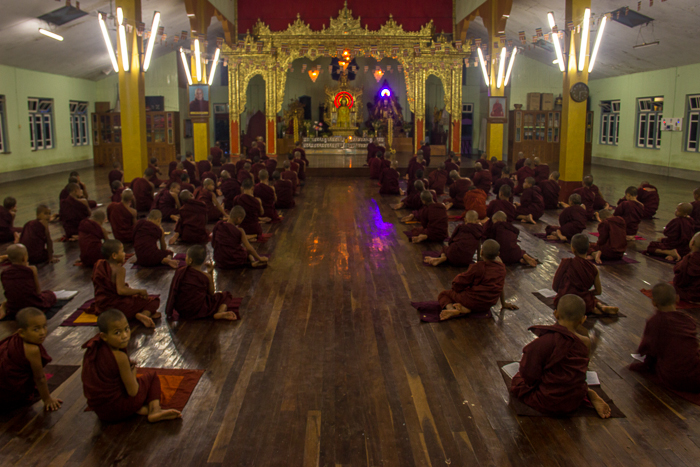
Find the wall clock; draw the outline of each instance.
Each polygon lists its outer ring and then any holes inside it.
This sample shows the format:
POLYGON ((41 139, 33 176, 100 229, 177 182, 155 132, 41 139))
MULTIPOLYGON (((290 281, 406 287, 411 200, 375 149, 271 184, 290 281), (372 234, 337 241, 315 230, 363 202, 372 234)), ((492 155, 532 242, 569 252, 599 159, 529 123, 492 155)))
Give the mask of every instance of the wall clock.
POLYGON ((587 100, 589 96, 589 89, 587 85, 583 82, 579 82, 574 84, 570 90, 570 94, 572 99, 576 102, 583 102, 587 100))

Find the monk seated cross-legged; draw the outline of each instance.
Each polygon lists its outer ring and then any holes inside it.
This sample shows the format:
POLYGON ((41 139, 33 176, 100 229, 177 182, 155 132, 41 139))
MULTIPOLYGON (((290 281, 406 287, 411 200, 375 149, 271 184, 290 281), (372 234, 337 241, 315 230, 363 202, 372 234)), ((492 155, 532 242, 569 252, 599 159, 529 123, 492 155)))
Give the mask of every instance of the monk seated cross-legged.
POLYGON ((535 173, 534 177, 538 185, 541 182, 546 181, 549 177, 550 173, 550 169, 548 165, 541 162, 539 158, 535 157, 533 160, 535 173))
POLYGON ((465 216, 467 211, 472 210, 476 212, 480 219, 484 222, 488 221, 486 201, 488 194, 476 186, 470 186, 464 196, 463 200, 463 204, 465 208, 465 216))
POLYGON ((400 175, 397 169, 398 167, 398 160, 391 161, 391 167, 384 168, 380 175, 379 180, 381 187, 379 191, 380 194, 403 195, 403 190, 401 190, 399 183, 400 179, 400 175))
POLYGON ((181 206, 179 213, 179 218, 174 228, 175 232, 169 240, 169 245, 174 245, 178 239, 186 243, 193 243, 198 244, 207 243, 209 239, 209 234, 206 229, 207 219, 207 214, 206 205, 201 201, 195 200, 191 192, 187 190, 182 190, 179 195, 181 206))
POLYGON ((463 200, 466 193, 469 187, 472 186, 472 181, 468 178, 462 178, 457 170, 453 170, 450 174, 450 179, 453 181, 449 188, 449 194, 450 198, 447 202, 451 203, 453 208, 460 209, 464 209, 463 200))
POLYGON ((429 185, 431 189, 435 191, 438 196, 441 196, 444 192, 446 188, 449 177, 449 173, 445 169, 444 162, 441 162, 435 170, 431 171, 428 177, 429 185))
POLYGON ((496 212, 501 211, 506 214, 508 223, 516 220, 517 213, 515 205, 508 199, 512 198, 512 191, 510 185, 504 185, 500 187, 498 194, 498 198, 490 201, 487 207, 487 217, 492 218, 496 212))
POLYGON ((533 267, 537 267, 537 260, 521 249, 518 243, 519 230, 511 223, 507 221, 507 215, 502 211, 498 211, 493 215, 491 220, 487 222, 484 228, 484 237, 495 240, 500 246, 500 259, 505 264, 525 264, 533 267))
POLYGON ((179 195, 181 188, 179 183, 173 182, 166 188, 162 188, 156 196, 152 205, 152 209, 158 209, 162 214, 163 221, 168 222, 176 222, 179 218, 179 214, 178 214, 180 207, 179 195))
POLYGON ((381 172, 385 167, 385 161, 383 153, 379 152, 376 157, 370 160, 369 167, 369 178, 374 180, 378 180, 380 176, 381 172))
POLYGON ((227 214, 226 213, 223 207, 219 202, 216 195, 216 183, 211 179, 204 179, 201 186, 195 189, 194 196, 195 199, 202 202, 206 205, 207 215, 208 222, 216 222, 227 214))
POLYGON ((102 245, 103 241, 109 239, 109 234, 103 226, 106 219, 105 211, 98 210, 93 212, 91 217, 83 220, 79 227, 79 238, 80 260, 85 267, 92 268, 96 262, 103 258, 102 253, 102 245))
POLYGON ((694 200, 691 204, 693 209, 691 216, 694 222, 696 232, 700 231, 700 188, 698 188, 693 191, 693 196, 694 200))
POLYGON ((524 223, 528 223, 535 224, 538 219, 544 214, 544 201, 539 187, 535 186, 535 179, 531 177, 528 177, 522 186, 523 190, 520 199, 520 203, 515 203, 516 209, 517 219, 524 223))
POLYGON ((647 253, 655 255, 664 256, 666 260, 679 262, 690 250, 689 244, 694 234, 694 222, 690 216, 692 213, 692 205, 689 203, 682 203, 677 206, 675 213, 676 217, 667 224, 664 229, 664 236, 655 241, 651 242, 648 246, 647 253))
POLYGON ((194 193, 195 189, 195 187, 191 182, 189 174, 186 171, 182 173, 182 174, 179 182, 181 191, 186 190, 190 192, 190 193, 194 193))
POLYGON ((425 167, 424 158, 422 151, 418 150, 417 155, 411 158, 408 165, 406 175, 406 179, 410 181, 417 179, 416 172, 419 170, 424 171, 425 167))
POLYGON ((67 186, 69 196, 60 202, 60 209, 59 214, 61 223, 64 229, 66 239, 70 241, 77 241, 79 224, 82 220, 90 216, 91 210, 86 199, 82 198, 82 190, 78 184, 72 183, 67 186))
POLYGON ((238 170, 237 175, 236 177, 239 183, 241 183, 246 179, 250 178, 254 180, 254 178, 252 174, 251 175, 252 166, 249 162, 245 162, 245 163, 242 168, 238 170))
POLYGON ((179 320, 188 320, 209 318, 234 321, 240 318, 233 310, 234 306, 233 299, 229 291, 216 292, 213 276, 214 272, 214 264, 210 263, 206 264, 207 250, 203 245, 194 245, 187 250, 186 265, 177 270, 172 280, 166 310, 166 314, 170 319, 176 314, 179 320))
POLYGON ((517 170, 516 174, 517 182, 517 186, 515 187, 514 194, 518 195, 524 191, 525 187, 525 182, 527 178, 533 178, 533 182, 532 185, 534 185, 534 178, 536 174, 535 170, 532 167, 532 161, 528 157, 525 161, 525 165, 517 170))
POLYGON ((414 186, 414 190, 404 198, 397 204, 391 205, 392 209, 396 210, 401 209, 409 209, 415 211, 421 209, 423 205, 421 199, 421 195, 423 191, 429 191, 425 188, 423 180, 416 180, 413 185, 414 186))
POLYGON ((111 202, 117 202, 117 203, 121 201, 121 195, 125 188, 122 182, 120 181, 114 181, 111 185, 111 189, 112 193, 111 202))
POLYGON ((236 197, 234 201, 234 205, 238 205, 243 207, 246 213, 245 219, 240 225, 250 240, 254 240, 262 236, 262 228, 259 221, 269 222, 270 218, 260 217, 264 215, 264 209, 261 200, 254 196, 254 188, 252 179, 245 179, 242 184, 242 194, 236 197))
POLYGON ((284 170, 281 173, 281 179, 285 180, 289 180, 292 182, 294 195, 298 195, 298 177, 296 173, 290 167, 290 162, 287 160, 283 162, 283 166, 284 170))
POLYGON ((88 310, 89 313, 98 315, 106 310, 115 307, 122 311, 128 319, 136 319, 149 328, 155 328, 154 319, 160 318, 161 314, 157 311, 160 305, 160 298, 150 298, 146 289, 132 289, 125 281, 126 270, 123 266, 125 259, 123 244, 117 240, 110 239, 104 242, 102 248, 103 258, 96 263, 93 269, 92 279, 94 290, 95 300, 88 310))
POLYGON ((609 203, 605 200, 600 192, 600 189, 593 182, 593 178, 592 174, 587 176, 590 177, 590 182, 591 182, 589 186, 595 195, 593 206, 594 210, 597 211, 604 209, 608 209, 613 210, 610 207, 609 203))
POLYGON ((147 218, 139 220, 136 225, 134 231, 134 248, 136 259, 135 264, 145 267, 154 267, 163 264, 176 269, 179 265, 178 261, 173 259, 173 252, 167 249, 165 238, 165 234, 161 225, 162 218, 162 214, 159 210, 155 209, 150 211, 147 218))
POLYGON ((443 204, 434 202, 433 194, 425 189, 420 196, 423 206, 419 211, 415 211, 402 219, 402 222, 408 222, 414 220, 421 222, 421 227, 413 228, 410 234, 412 243, 419 243, 425 241, 438 242, 442 243, 448 235, 448 226, 447 209, 443 204))
POLYGON ((540 188, 544 202, 545 210, 552 210, 561 207, 559 200, 560 187, 559 182, 560 175, 558 171, 550 172, 549 179, 538 182, 537 185, 540 188))
MULTIPOLYGON (((262 204, 264 212, 263 213, 263 218, 268 218, 272 222, 279 222, 280 220, 278 213, 275 207, 277 200, 275 189, 270 182, 268 171, 265 169, 261 169, 259 173, 260 182, 255 185, 254 190, 254 196, 260 200, 262 204)), ((223 217, 225 220, 226 216, 223 217)))
POLYGON ((123 172, 121 168, 121 164, 116 161, 112 163, 113 167, 108 175, 108 179, 111 187, 114 181, 118 181, 123 182, 123 172))
POLYGON ((229 211, 233 206, 233 201, 241 192, 240 188, 240 184, 236 179, 231 177, 228 171, 224 170, 220 173, 220 190, 224 198, 223 204, 226 211, 229 211))
POLYGON ((234 269, 250 265, 252 267, 264 266, 268 260, 267 257, 260 256, 250 244, 244 230, 239 226, 245 218, 246 214, 245 209, 241 206, 234 206, 227 219, 223 219, 216 224, 212 233, 212 245, 214 252, 213 256, 215 261, 216 267, 222 269, 234 269))
POLYGON ((644 206, 644 214, 643 219, 652 219, 656 213, 660 204, 660 200, 657 188, 649 183, 648 181, 643 181, 638 188, 638 199, 644 206))
POLYGON ((442 291, 437 297, 442 309, 439 320, 445 320, 469 313, 482 313, 487 312, 500 300, 502 309, 516 310, 518 307, 505 301, 504 288, 506 269, 499 257, 499 244, 494 240, 488 239, 482 245, 480 254, 481 260, 469 266, 468 270, 458 275, 453 279, 451 289, 442 291))
POLYGON ((693 236, 689 243, 690 251, 681 261, 674 265, 674 275, 673 284, 677 293, 682 300, 695 303, 700 303, 700 231, 693 236))
POLYGON ((492 175, 492 179, 495 180, 501 177, 503 169, 506 167, 506 163, 497 159, 495 156, 490 158, 490 170, 492 175))
MULTIPOLYGON (((93 200, 89 200, 89 196, 88 194, 86 185, 81 181, 79 173, 76 171, 72 171, 69 176, 69 183, 76 183, 80 186, 82 193, 82 197, 88 201, 88 204, 91 209, 97 207, 97 202, 93 200)), ((66 186, 59 196, 59 200, 65 199, 69 194, 68 190, 68 186, 66 186)))
POLYGON ((479 221, 479 217, 476 211, 470 210, 465 215, 464 223, 457 226, 450 237, 448 246, 443 248, 441 256, 437 258, 424 257, 424 262, 433 266, 437 266, 447 261, 451 266, 464 267, 471 265, 474 261, 474 255, 479 250, 481 239, 483 235, 483 228, 479 221))
POLYGON ((546 227, 547 238, 553 240, 570 241, 573 236, 584 231, 586 227, 586 223, 587 219, 586 210, 581 204, 581 199, 580 195, 574 193, 569 198, 569 206, 562 211, 559 216, 559 221, 560 225, 550 225, 546 227))
POLYGON ((181 418, 181 413, 176 410, 163 410, 160 405, 161 390, 160 381, 156 373, 151 370, 137 376, 138 369, 135 362, 130 359, 127 352, 131 331, 127 318, 124 313, 113 307, 101 313, 97 321, 99 333, 82 346, 85 350, 81 375, 83 390, 88 407, 92 409, 100 420, 107 422, 118 422, 128 419, 137 414, 146 416, 150 423, 181 418))
POLYGON ((586 259, 590 244, 586 234, 575 234, 571 241, 571 249, 575 256, 571 258, 565 258, 561 260, 552 283, 552 288, 557 294, 554 298, 555 307, 559 299, 565 295, 572 294, 579 296, 584 300, 586 307, 586 314, 609 315, 615 315, 619 312, 617 307, 604 305, 594 297, 602 294, 602 289, 599 272, 596 266, 586 259))
POLYGON ((6 412, 33 403, 38 395, 43 402, 45 411, 57 411, 61 406, 63 401, 51 396, 43 368, 52 360, 42 345, 47 334, 46 318, 43 312, 38 309, 29 307, 23 309, 16 315, 17 331, 0 342, 0 412, 6 412))
POLYGON ((590 245, 587 259, 593 259, 598 264, 602 264, 602 260, 621 260, 625 253, 627 246, 626 228, 624 219, 618 216, 614 216, 612 211, 608 209, 603 209, 596 213, 599 222, 597 230, 599 234, 598 242, 590 245))
POLYGON ((22 229, 14 226, 14 221, 17 210, 17 203, 15 197, 5 197, 2 207, 0 205, 0 243, 6 243, 11 242, 15 243, 19 242, 20 236, 22 229))
POLYGON ((512 192, 515 186, 514 182, 510 177, 510 172, 508 167, 504 167, 501 173, 501 177, 493 180, 492 190, 494 194, 498 195, 501 187, 505 185, 509 186, 511 190, 511 195, 509 196, 509 200, 512 204, 513 200, 512 192))
POLYGON ((480 189, 488 194, 491 190, 492 183, 493 181, 492 177, 491 172, 487 169, 482 168, 482 164, 477 162, 474 167, 474 172, 472 180, 474 186, 480 189))
MULTIPOLYGON (((583 178, 582 186, 574 190, 573 193, 577 194, 581 197, 582 205, 585 207, 587 215, 587 220, 591 221, 595 220, 595 207, 596 191, 592 188, 593 184, 593 180, 592 176, 588 175, 583 178)), ((565 208, 569 205, 562 202, 560 206, 565 208)))
POLYGON ((282 179, 279 171, 276 170, 272 172, 272 182, 273 182, 276 195, 275 207, 278 209, 287 209, 295 207, 294 192, 294 187, 291 180, 282 179))
POLYGON ((38 264, 47 262, 56 263, 60 259, 53 256, 53 242, 50 235, 49 228, 49 221, 51 217, 51 211, 47 206, 42 204, 37 207, 36 212, 36 219, 28 222, 23 227, 19 243, 24 244, 29 253, 29 264, 38 264))
POLYGON ((156 187, 160 187, 164 183, 168 181, 159 180, 159 175, 161 175, 161 172, 158 166, 157 159, 158 158, 152 157, 149 160, 148 168, 153 169, 153 173, 149 179, 150 182, 156 187))
POLYGON ((625 197, 619 200, 613 215, 622 217, 625 220, 626 226, 627 241, 634 241, 637 233, 639 224, 644 216, 644 205, 637 200, 638 191, 636 187, 630 186, 625 191, 625 197))
MULTIPOLYGON (((11 245, 7 249, 7 258, 12 264, 0 272, 0 279, 5 293, 6 305, 3 309, 12 317, 23 308, 34 307, 46 312, 56 303, 56 295, 51 291, 42 291, 36 267, 29 265, 27 248, 20 243, 11 245)), ((4 317, 5 311, 0 311, 0 320, 4 317)))
POLYGON ((122 192, 122 198, 120 203, 111 203, 107 208, 107 214, 114 238, 124 243, 129 243, 133 242, 133 232, 137 217, 137 211, 132 206, 134 202, 134 195, 131 189, 127 189, 122 192))
POLYGON ((553 325, 536 325, 528 329, 539 337, 524 347, 518 373, 512 379, 510 390, 511 395, 530 407, 543 414, 555 416, 565 415, 575 411, 588 399, 601 418, 609 418, 611 414, 610 406, 596 393, 587 386, 586 379, 590 353, 594 345, 582 325, 585 321, 585 304, 581 298, 575 295, 566 295, 561 298, 554 313, 557 322, 553 325))
POLYGON ((407 196, 412 194, 415 190, 415 181, 422 181, 425 189, 430 189, 430 185, 428 180, 424 177, 424 173, 422 169, 420 169, 414 172, 414 178, 409 179, 407 182, 407 196))

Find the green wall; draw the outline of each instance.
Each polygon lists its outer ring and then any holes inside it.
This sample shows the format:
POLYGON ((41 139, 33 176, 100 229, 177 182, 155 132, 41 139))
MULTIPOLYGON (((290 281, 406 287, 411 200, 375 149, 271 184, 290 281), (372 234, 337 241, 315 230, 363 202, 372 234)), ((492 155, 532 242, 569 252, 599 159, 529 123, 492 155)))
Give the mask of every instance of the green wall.
POLYGON ((509 83, 510 91, 508 105, 510 110, 514 110, 514 104, 523 104, 523 109, 527 109, 527 94, 532 92, 547 93, 553 93, 555 98, 562 94, 563 84, 563 75, 557 66, 545 64, 518 54, 516 57, 509 83))

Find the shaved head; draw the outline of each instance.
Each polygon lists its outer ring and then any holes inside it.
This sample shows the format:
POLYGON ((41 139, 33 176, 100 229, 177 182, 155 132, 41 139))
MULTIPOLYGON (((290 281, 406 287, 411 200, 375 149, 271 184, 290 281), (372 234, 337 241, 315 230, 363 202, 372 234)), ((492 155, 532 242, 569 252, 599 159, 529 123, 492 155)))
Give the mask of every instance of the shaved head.
POLYGON ((154 209, 149 212, 148 217, 149 220, 157 221, 162 219, 162 213, 159 209, 154 209))
POLYGON ((91 218, 95 221, 99 223, 101 223, 105 221, 106 217, 106 215, 104 211, 100 210, 97 210, 92 212, 91 218))
POLYGON ((31 307, 27 307, 29 308, 24 308, 17 313, 15 317, 15 321, 20 329, 27 329, 30 324, 30 320, 41 317, 45 319, 45 314, 41 310, 31 307))
POLYGON ((231 209, 229 217, 232 220, 240 219, 244 219, 246 215, 245 209, 241 206, 240 205, 236 205, 231 209))
POLYGON ((215 187, 215 183, 212 179, 208 178, 206 178, 203 182, 203 186, 206 187, 215 187))
POLYGON ((120 310, 112 308, 104 311, 98 315, 97 324, 98 328, 101 333, 108 333, 110 328, 111 324, 122 320, 126 320, 126 317, 120 310))
POLYGON ((225 179, 229 179, 230 177, 230 175, 228 171, 224 170, 222 170, 220 174, 220 178, 225 179))
POLYGON ((422 180, 417 180, 414 182, 414 186, 416 190, 420 192, 424 191, 424 184, 422 180))
POLYGON ((676 293, 674 288, 672 285, 665 282, 661 282, 656 284, 652 289, 652 299, 656 306, 661 307, 673 306, 676 302, 676 293))
POLYGON ((466 214, 465 219, 466 221, 471 222, 475 222, 479 220, 478 214, 477 212, 473 210, 469 210, 466 214))
POLYGON ((120 249, 124 245, 118 240, 112 239, 108 239, 104 241, 104 242, 101 248, 102 257, 108 260, 112 258, 113 255, 118 254, 120 249))
POLYGON ((602 210, 598 211, 599 219, 600 217, 601 221, 613 216, 613 211, 611 211, 608 209, 600 209, 602 210))
POLYGON ((567 294, 560 298, 557 305, 557 313, 559 319, 570 322, 579 323, 585 317, 586 305, 583 299, 577 295, 571 294, 567 294))
POLYGON ((207 251, 205 247, 201 245, 194 245, 189 247, 187 251, 187 257, 190 258, 195 266, 199 266, 203 264, 206 260, 207 256, 207 251))
POLYGON ((481 254, 484 259, 491 260, 495 260, 498 256, 500 252, 500 246, 497 240, 489 239, 483 242, 482 247, 481 254))
POLYGON ((503 222, 507 221, 507 216, 503 211, 499 211, 495 213, 492 218, 493 222, 503 222))
POLYGON ((575 193, 573 194, 571 194, 569 198, 569 204, 573 205, 577 205, 577 206, 582 204, 582 200, 580 195, 575 193))
POLYGON ((248 190, 253 188, 254 184, 252 179, 250 178, 245 178, 241 184, 241 188, 245 190, 248 190))
POLYGON ((632 186, 630 186, 625 190, 625 194, 634 197, 638 196, 638 191, 636 187, 632 186))
POLYGON ((512 188, 508 185, 502 185, 499 190, 499 197, 503 198, 508 199, 511 197, 512 193, 512 188))
POLYGON ((268 180, 269 178, 269 174, 267 170, 265 169, 261 169, 258 174, 258 176, 260 179, 261 180, 268 180))
POLYGON ((588 251, 590 243, 588 237, 584 234, 580 233, 573 236, 571 242, 572 248, 577 254, 581 255, 585 255, 588 251))
POLYGON ((685 216, 689 216, 693 213, 693 208, 692 204, 688 203, 680 203, 677 208, 678 211, 681 215, 685 216))
POLYGON ((428 190, 424 190, 423 192, 422 190, 420 197, 422 202, 427 205, 428 204, 432 204, 433 202, 433 197, 432 193, 428 190))
POLYGON ((477 161, 474 165, 475 170, 477 171, 481 171, 482 169, 482 164, 478 162, 477 161))
POLYGON ((122 202, 130 202, 134 199, 134 195, 132 190, 128 188, 122 192, 121 197, 122 202))
POLYGON ((181 203, 183 203, 187 201, 192 199, 193 197, 192 193, 187 190, 182 190, 179 195, 179 200, 180 198, 181 203))
POLYGON ((460 175, 458 171, 456 170, 452 170, 449 174, 450 178, 454 180, 459 179, 460 177, 460 175))
POLYGON ((554 180, 559 180, 560 176, 560 173, 557 171, 555 171, 550 174, 550 178, 552 178, 554 180))
POLYGON ((25 246, 21 243, 17 243, 9 246, 6 251, 8 258, 11 263, 17 263, 22 262, 27 254, 27 250, 25 246))
POLYGON ((593 177, 590 175, 588 175, 583 178, 583 183, 584 185, 589 187, 592 186, 593 182, 593 177))

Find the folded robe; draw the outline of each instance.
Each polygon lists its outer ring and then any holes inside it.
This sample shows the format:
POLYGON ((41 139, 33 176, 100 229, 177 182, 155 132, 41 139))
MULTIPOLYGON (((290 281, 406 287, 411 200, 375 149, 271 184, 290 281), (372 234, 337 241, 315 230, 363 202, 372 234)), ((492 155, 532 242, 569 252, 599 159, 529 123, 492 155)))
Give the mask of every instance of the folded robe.
POLYGON ((206 205, 207 215, 207 222, 215 222, 222 218, 223 214, 217 207, 214 202, 214 198, 216 194, 204 188, 204 186, 201 186, 195 189, 194 196, 195 199, 202 202, 206 205))
POLYGON ((577 194, 581 197, 582 203, 586 210, 588 220, 591 221, 595 220, 595 202, 596 194, 594 190, 590 187, 586 186, 582 186, 574 190, 573 193, 577 194))
POLYGON ((694 221, 689 217, 675 217, 665 226, 664 231, 665 237, 659 241, 650 242, 647 249, 647 253, 653 254, 658 250, 676 250, 681 257, 687 255, 690 251, 689 243, 694 235, 694 221))
POLYGON ((243 207, 246 213, 245 219, 241 222, 240 227, 245 231, 247 235, 255 235, 262 236, 262 228, 258 219, 261 215, 260 210, 260 202, 254 197, 244 193, 234 198, 234 205, 239 205, 243 207))
POLYGON ((241 187, 239 182, 236 179, 231 178, 223 180, 220 187, 222 193, 224 197, 224 202, 223 202, 225 210, 230 211, 233 206, 234 201, 235 197, 241 194, 241 187))
POLYGON ((435 191, 438 196, 440 196, 444 193, 449 177, 447 170, 437 169, 431 172, 428 177, 429 184, 431 189, 435 191))
POLYGON ((160 304, 160 298, 144 298, 139 295, 135 295, 127 296, 118 294, 115 282, 112 277, 112 270, 108 261, 102 258, 94 265, 92 279, 95 297, 95 301, 86 312, 92 314, 98 315, 102 312, 108 309, 115 308, 121 311, 129 319, 134 319, 135 315, 144 311, 150 311, 152 315, 157 311, 160 304))
POLYGON ((559 225, 552 226, 552 225, 546 227, 546 235, 553 235, 558 229, 570 242, 573 236, 584 231, 586 227, 587 216, 586 211, 582 206, 572 205, 562 211, 559 216, 559 225))
POLYGON ((2 283, 6 298, 8 314, 12 316, 24 308, 31 307, 37 308, 45 312, 56 303, 56 295, 51 291, 43 291, 38 294, 33 272, 29 267, 17 264, 12 264, 0 273, 0 279, 2 283))
POLYGON ((599 237, 598 242, 590 245, 589 254, 598 251, 602 251, 601 259, 606 260, 617 260, 622 259, 627 248, 626 231, 626 227, 624 219, 618 216, 611 216, 598 224, 598 229, 599 237))
POLYGON ((690 302, 700 303, 700 252, 691 252, 684 257, 681 261, 674 265, 674 275, 673 284, 677 294, 683 300, 690 302))
POLYGON ((516 209, 517 215, 532 215, 533 220, 538 220, 544 213, 544 200, 541 194, 540 188, 536 186, 525 189, 522 193, 520 199, 520 204, 516 209))
POLYGON ((275 191, 277 196, 277 200, 274 207, 282 209, 292 208, 295 206, 294 195, 294 188, 293 183, 289 180, 285 180, 281 179, 276 181, 275 182, 275 191))
POLYGON ((512 202, 498 198, 493 200, 488 204, 487 209, 487 216, 490 218, 499 211, 503 211, 507 217, 507 222, 514 222, 517 216, 516 212, 516 208, 512 202))
POLYGON ((233 269, 246 266, 249 263, 248 252, 242 243, 242 237, 244 234, 239 227, 227 221, 223 220, 217 223, 212 233, 212 246, 214 251, 213 256, 217 268, 226 269, 233 269))
POLYGON ((483 235, 483 227, 479 224, 460 224, 455 228, 449 241, 449 245, 443 249, 449 263, 453 266, 468 266, 474 262, 474 255, 479 247, 481 239, 483 235))
POLYGON ((242 182, 246 179, 254 179, 254 178, 251 173, 243 168, 241 168, 237 173, 237 181, 242 184, 242 182))
MULTIPOLYGON (((224 164, 222 167, 222 171, 227 171, 231 177, 235 178, 237 175, 238 170, 237 165, 238 164, 228 163, 224 164)), ((244 163, 240 166, 243 167, 244 163)))
POLYGON ((163 221, 173 221, 171 216, 178 215, 178 209, 176 200, 169 191, 169 187, 161 189, 154 199, 151 209, 157 209, 161 211, 163 221))
POLYGON ((650 219, 654 217, 658 209, 660 201, 657 188, 655 186, 648 184, 644 184, 639 187, 637 200, 644 205, 644 212, 643 219, 650 219))
POLYGON ((483 170, 488 170, 490 169, 490 165, 488 161, 482 157, 476 161, 475 160, 475 164, 477 163, 481 164, 483 170))
POLYGON ((146 179, 142 177, 137 177, 131 182, 131 186, 134 196, 134 201, 133 208, 140 212, 146 212, 150 210, 154 199, 154 189, 152 184, 146 179))
POLYGON ((536 185, 540 188, 544 202, 545 208, 546 210, 558 208, 560 188, 559 182, 556 180, 544 180, 540 182, 536 185))
POLYGON ((173 255, 173 251, 160 249, 160 240, 163 234, 162 228, 147 219, 142 219, 138 221, 134 230, 134 249, 136 257, 135 264, 145 267, 153 267, 161 265, 164 258, 173 255))
MULTIPOLYGON (((0 412, 9 411, 32 402, 38 395, 31 366, 26 357, 23 340, 16 332, 0 342, 0 412)), ((38 345, 43 368, 52 360, 42 345, 38 345)))
POLYGON ((20 243, 24 245, 27 248, 30 264, 38 264, 46 262, 49 260, 47 247, 48 234, 47 233, 47 226, 40 221, 35 219, 25 224, 20 237, 20 243))
POLYGON ((60 210, 59 212, 60 220, 65 232, 65 236, 68 238, 78 234, 79 225, 83 219, 90 217, 91 211, 89 207, 82 202, 71 196, 69 196, 60 202, 60 210))
POLYGON ((101 338, 99 333, 81 347, 86 349, 83 361, 82 375, 83 390, 89 408, 93 409, 100 420, 108 422, 115 422, 127 419, 132 416, 145 405, 154 400, 159 400, 161 392, 160 382, 155 372, 149 372, 136 377, 139 385, 138 393, 134 397, 129 396, 122 380, 113 350, 101 338))
MULTIPOLYGON (((266 168, 268 171, 269 175, 270 175, 276 170, 277 166, 277 160, 273 159, 268 159, 270 160, 265 161, 266 168)), ((307 160, 306 167, 308 167, 308 162, 307 160)))
POLYGON ((563 326, 557 324, 549 326, 533 326, 528 329, 539 337, 523 348, 523 355, 520 362, 520 370, 513 378, 510 390, 512 395, 527 405, 544 414, 556 415, 573 412, 584 402, 588 389, 586 378, 589 360, 587 347, 580 338, 563 326))
POLYGON ((451 290, 441 291, 437 299, 442 307, 452 303, 459 303, 473 312, 478 313, 488 312, 492 306, 497 303, 503 290, 506 273, 506 268, 502 263, 493 261, 480 261, 469 266, 468 270, 456 276, 453 280, 451 290))
POLYGON ((207 160, 201 160, 196 163, 198 171, 202 180, 203 180, 208 177, 204 177, 203 174, 212 170, 212 164, 207 160))
POLYGON ((209 179, 210 179, 216 183, 218 179, 218 178, 214 172, 210 171, 208 171, 201 173, 202 180, 209 179))
POLYGON ((554 305, 557 306, 559 299, 563 296, 569 294, 577 295, 583 299, 586 305, 586 314, 592 314, 594 310, 596 300, 593 291, 591 291, 598 273, 596 266, 591 262, 576 255, 575 257, 562 259, 553 279, 552 288, 557 294, 554 299, 554 305))
POLYGON ((181 207, 179 211, 180 217, 175 226, 175 231, 179 234, 180 240, 186 243, 191 243, 200 244, 208 242, 209 238, 209 234, 206 230, 207 216, 206 206, 203 202, 192 199, 186 201, 181 207))
POLYGON ((19 233, 23 230, 21 228, 17 228, 13 226, 14 221, 14 217, 11 212, 4 207, 5 206, 0 206, 0 243, 14 242, 14 234, 15 232, 19 233))
POLYGON ((450 199, 453 204, 453 208, 464 208, 463 201, 468 188, 472 185, 471 180, 467 179, 456 179, 450 186, 449 191, 450 199))
POLYGON ((618 200, 618 204, 613 215, 622 217, 625 221, 626 227, 626 235, 631 236, 637 234, 639 224, 644 215, 644 205, 638 201, 629 201, 624 199, 618 200))
POLYGON ((479 171, 474 173, 472 183, 478 188, 488 194, 491 190, 492 183, 493 181, 492 176, 490 171, 486 169, 479 171))
POLYGON ((79 227, 79 235, 80 261, 87 267, 93 267, 96 262, 103 258, 101 251, 103 240, 107 239, 100 224, 89 218, 82 221, 79 227))
POLYGON ((254 189, 254 196, 260 199, 263 206, 264 212, 262 217, 269 217, 273 222, 277 222, 280 220, 275 206, 275 191, 273 187, 263 183, 258 183, 254 189))
POLYGON ((447 210, 443 204, 436 203, 432 203, 424 206, 421 210, 414 214, 417 220, 421 223, 422 227, 417 227, 411 231, 411 236, 426 235, 428 241, 438 242, 442 243, 448 235, 448 225, 447 210))
POLYGON ((259 174, 260 170, 266 169, 266 165, 263 163, 259 162, 254 164, 253 164, 251 168, 251 173, 254 179, 255 184, 260 182, 259 174))
POLYGON ((385 168, 381 173, 379 179, 381 187, 379 191, 380 194, 391 194, 396 195, 400 194, 400 175, 398 171, 392 168, 385 168))
POLYGON ((515 169, 516 171, 523 167, 525 163, 526 158, 522 158, 518 160, 517 160, 515 164, 515 169))
POLYGON ((135 220, 135 217, 129 209, 120 202, 118 203, 110 203, 107 209, 107 214, 112 230, 114 238, 124 243, 129 243, 133 242, 133 236, 135 220))
POLYGON ((218 312, 220 306, 226 304, 228 311, 234 311, 236 316, 240 319, 237 309, 233 302, 233 298, 230 293, 226 291, 209 294, 209 280, 207 274, 189 266, 183 266, 176 271, 171 284, 168 302, 166 308, 166 313, 169 318, 176 315, 176 319, 185 320, 209 318, 218 312))
POLYGON ((500 251, 499 256, 504 264, 519 264, 525 253, 519 246, 518 242, 519 230, 512 224, 508 222, 493 222, 489 219, 484 228, 484 237, 488 239, 494 239, 500 244, 500 251))

